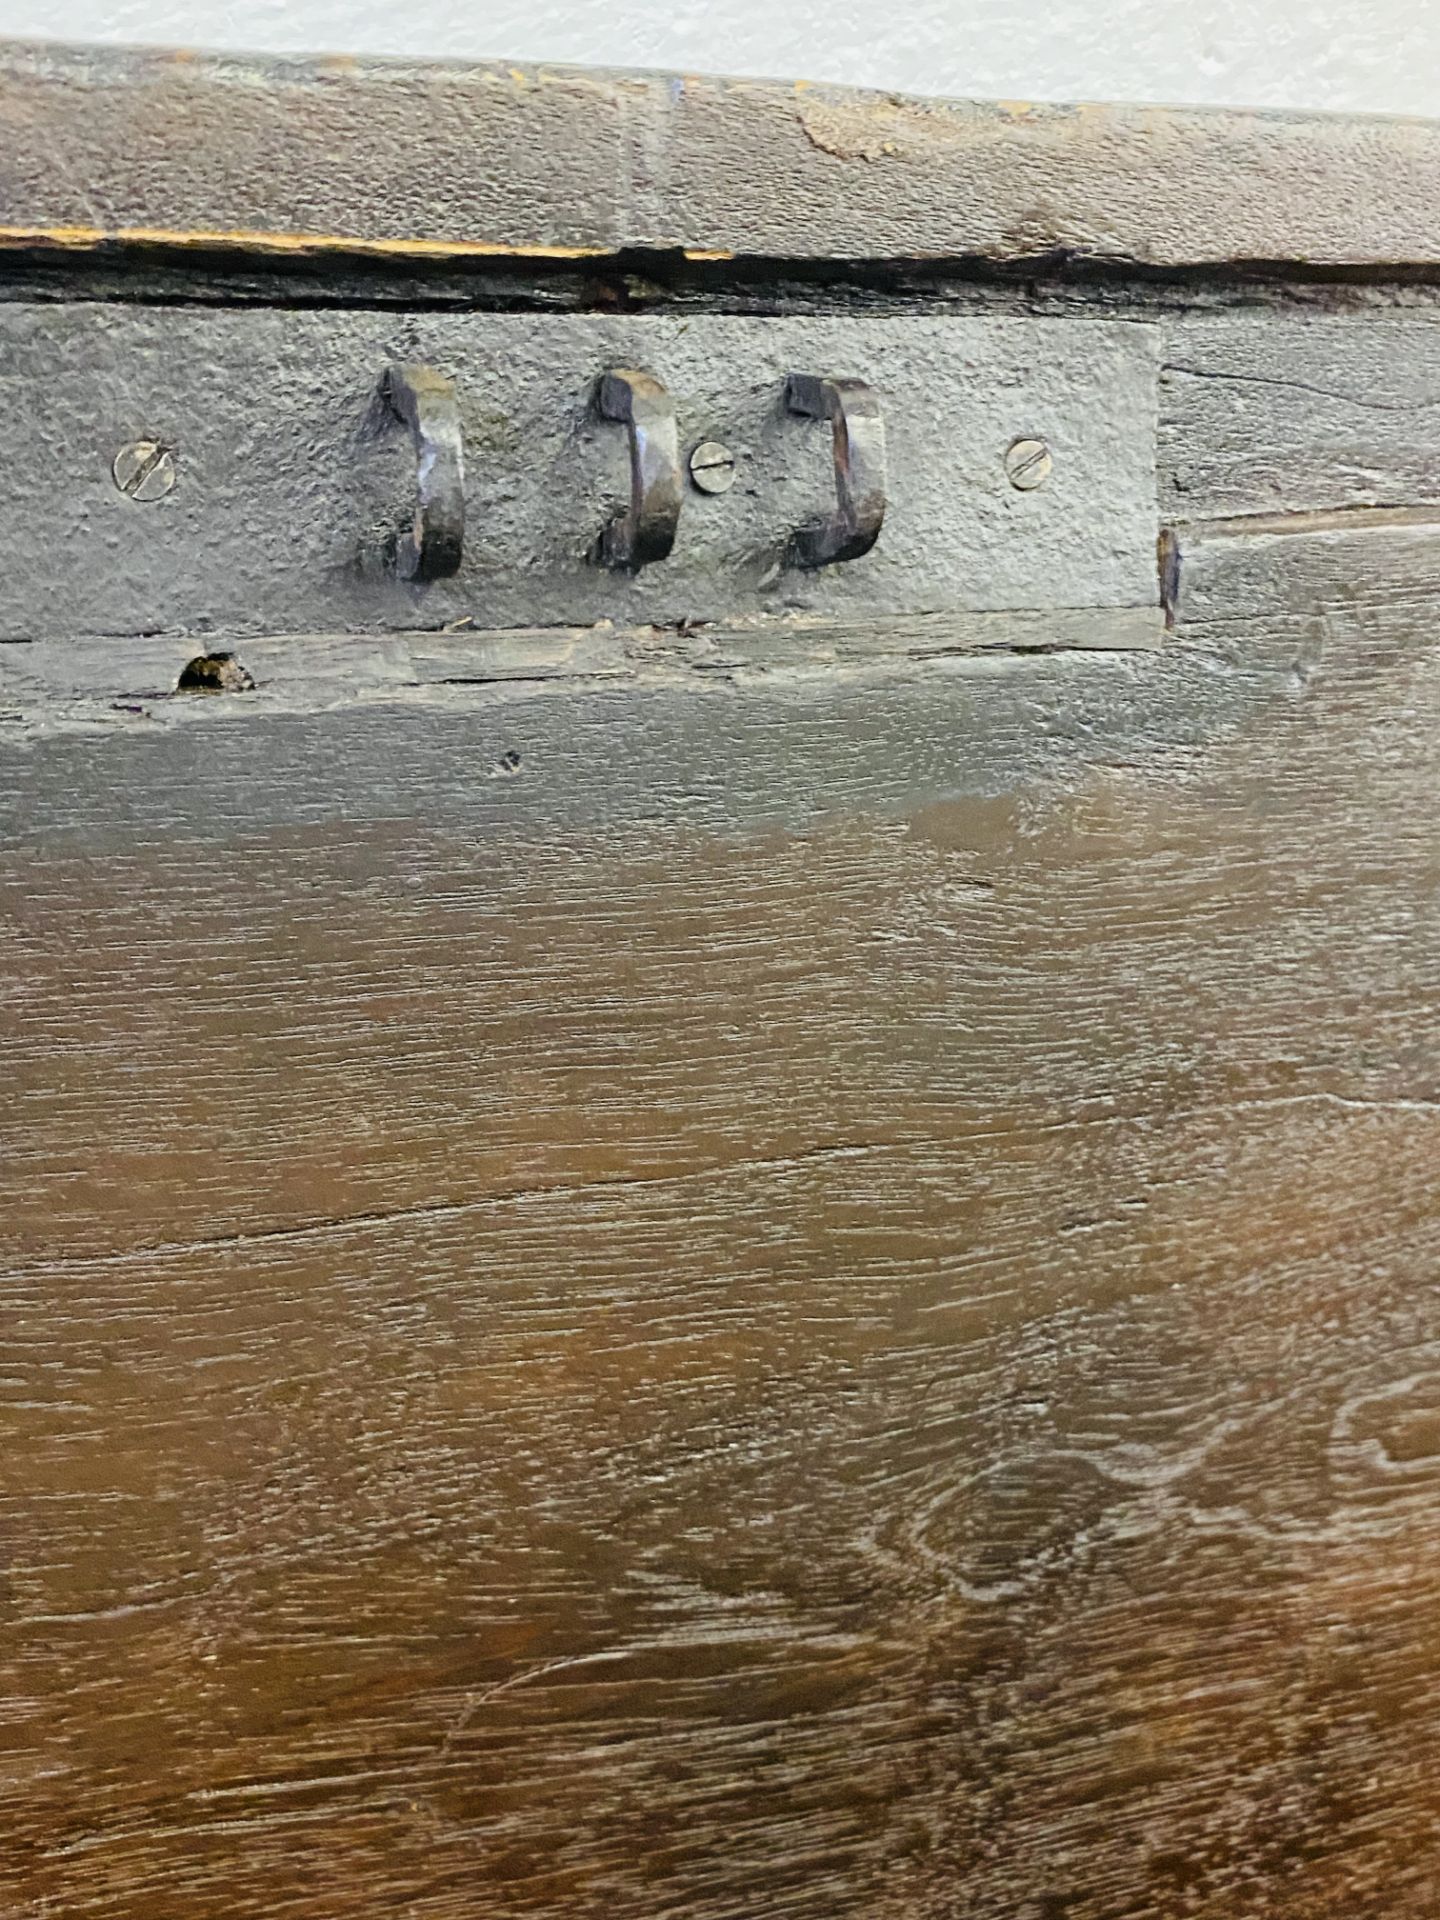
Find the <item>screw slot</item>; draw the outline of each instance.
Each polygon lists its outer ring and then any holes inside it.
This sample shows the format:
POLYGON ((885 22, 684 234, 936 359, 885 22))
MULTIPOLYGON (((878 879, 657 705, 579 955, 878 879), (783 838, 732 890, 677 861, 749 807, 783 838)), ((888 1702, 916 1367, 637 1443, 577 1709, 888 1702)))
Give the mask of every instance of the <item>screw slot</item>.
POLYGON ((117 489, 126 497, 144 503, 155 501, 169 493, 175 484, 176 474, 173 456, 169 449, 154 441, 137 441, 121 448, 112 462, 112 476, 117 489))
POLYGON ((717 442, 707 440, 697 445, 689 457, 689 472, 693 485, 702 492, 714 495, 726 492, 733 486, 736 476, 735 456, 729 448, 717 442))
POLYGON ((1053 458, 1045 441, 1035 437, 1022 437, 1011 444, 1005 455, 1005 470, 1012 486, 1021 491, 1037 490, 1046 483, 1053 471, 1053 458))

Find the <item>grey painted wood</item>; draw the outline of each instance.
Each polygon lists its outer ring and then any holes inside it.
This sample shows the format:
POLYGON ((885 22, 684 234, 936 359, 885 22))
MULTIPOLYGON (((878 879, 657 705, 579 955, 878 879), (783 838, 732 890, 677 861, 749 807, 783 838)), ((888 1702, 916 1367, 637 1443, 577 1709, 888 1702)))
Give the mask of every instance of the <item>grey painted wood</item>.
POLYGON ((765 611, 861 615, 963 610, 1155 607, 1155 329, 1110 321, 896 317, 862 319, 195 311, 80 304, 1 307, 0 462, 23 466, 27 481, 8 504, 9 559, 0 635, 435 628, 462 618, 485 627, 586 621, 677 622, 765 611), (632 578, 593 564, 599 533, 626 502, 630 468, 624 429, 596 420, 592 398, 600 373, 635 364, 663 379, 677 401, 683 454, 708 437, 734 448, 739 476, 731 492, 710 498, 687 486, 673 555, 632 578), (467 452, 467 531, 462 571, 422 589, 385 573, 384 549, 413 511, 415 462, 408 436, 376 406, 377 385, 391 359, 429 361, 456 381, 467 452), (879 544, 860 560, 813 571, 792 564, 786 546, 795 529, 835 511, 830 426, 786 415, 784 385, 789 370, 857 377, 873 384, 886 422, 889 502, 879 544), (178 480, 166 498, 144 504, 121 495, 110 476, 115 452, 137 439, 171 447, 178 480), (1044 488, 1019 492, 1005 475, 1005 450, 1025 434, 1045 439, 1055 466, 1044 488))
POLYGON ((1167 330, 1163 354, 1160 449, 1161 511, 1166 518, 1201 518, 1345 508, 1440 504, 1440 328, 1433 314, 1285 314, 1262 311, 1185 320, 1167 330))
POLYGON ((430 634, 257 636, 222 641, 257 685, 240 715, 232 705, 180 693, 177 684, 198 643, 187 637, 64 638, 0 646, 0 740, 76 728, 112 731, 133 726, 210 724, 221 718, 272 717, 279 712, 316 712, 381 700, 398 705, 433 701, 446 688, 496 686, 528 687, 563 681, 633 685, 761 682, 777 673, 824 676, 867 665, 989 652, 1022 654, 1155 648, 1166 637, 1159 608, 1112 611, 943 615, 888 620, 774 619, 680 630, 591 627, 430 634))
POLYGON ((515 254, 587 258, 634 247, 791 260, 1079 257, 1165 266, 1256 261, 1379 267, 1440 265, 1440 130, 1426 122, 1125 106, 1075 108, 913 100, 816 86, 482 65, 285 60, 8 44, 0 57, 0 229, 10 242, 89 250, 123 238, 173 250, 215 245, 312 256, 359 250, 405 260, 515 254))
MULTIPOLYGON (((340 1180, 347 1210, 390 1209, 506 1188, 546 1167, 563 1183, 571 1151, 607 1156, 599 1116, 549 1145, 549 1100, 521 1099, 477 1125, 490 1063, 555 1017, 583 1021, 582 1003, 559 985, 569 966, 541 951, 523 977, 503 958, 504 930, 524 900, 545 919, 582 885, 597 904, 609 898, 608 866, 682 840, 702 862, 736 840, 757 860, 775 835, 799 848, 834 815, 901 821, 951 803, 1033 806, 1125 767, 1174 770, 1286 704, 1292 683, 1287 644, 1280 657, 1245 648, 896 659, 734 674, 651 671, 637 681, 458 682, 299 712, 260 693, 176 698, 164 719, 124 712, 107 733, 48 731, 10 740, 0 754, 0 845, 12 885, 5 897, 10 980, 8 1086, 54 1089, 60 1021, 69 1022, 69 1093, 24 1106, 20 1145, 0 1170, 0 1245, 43 1259, 163 1239, 275 1228, 307 1217, 340 1180), (420 834, 467 865, 500 945, 455 954, 471 990, 512 1008, 477 1054, 447 1050, 409 1120, 406 1169, 395 1167, 383 1128, 373 1157, 361 1142, 327 1175, 335 1083, 297 1031, 284 958, 264 1001, 275 1016, 232 1026, 235 1050, 212 1055, 210 1016, 198 1020, 194 1053, 176 988, 152 977, 144 997, 173 1037, 147 1050, 122 1044, 130 1065, 115 1081, 109 1045, 89 1056, 86 1021, 44 955, 65 966, 52 884, 117 888, 147 922, 162 892, 121 881, 115 863, 211 859, 225 903, 215 924, 279 939, 288 912, 321 980, 349 992, 335 913, 346 892, 351 827, 362 837, 420 834), (170 1116, 156 1129, 106 1109, 104 1087, 170 1116), (303 873, 312 860, 327 906, 303 907, 303 873), (114 1141, 111 1171, 82 1142, 114 1141), (275 1135, 272 1099, 291 1117, 275 1135)), ((354 1036, 354 1055, 332 1061, 341 1076, 415 1048, 429 1055, 425 1021, 354 1036)), ((597 1099, 633 1113, 645 1137, 654 1091, 632 1061, 597 1099)), ((654 1146, 666 1163, 685 1135, 705 1136, 711 1104, 697 1089, 695 1110, 654 1146)), ((218 988, 222 974, 184 935, 172 951, 175 962, 218 988)), ((425 961, 404 938, 388 946, 397 982, 425 961)), ((792 994, 803 1000, 811 957, 797 950, 792 994)), ((370 854, 362 854, 352 911, 361 914, 370 854)), ((101 998, 124 991, 119 976, 95 976, 101 998)), ((990 1076, 988 1099, 1005 1108, 1014 1097, 990 1076)), ((439 881, 429 880, 413 902, 426 915, 439 881)), ((892 1013, 878 1001, 863 1018, 885 1028, 892 1013)), ((818 1110, 797 1084, 795 1118, 818 1110)), ((651 1043, 666 1053, 666 1009, 651 1043)), ((127 908, 110 937, 129 943, 127 908)), ((314 1042, 331 1059, 327 1019, 314 1042)), ((230 1013, 249 997, 237 975, 230 1013)), ((625 1150, 613 1170, 639 1172, 625 1150)), ((1026 1100, 1060 1098, 1036 1084, 1026 1100)))
POLYGON ((1433 520, 1389 519, 1357 515, 1270 522, 1248 529, 1242 520, 1226 528, 1184 527, 1175 535, 1176 615, 1182 634, 1188 626, 1228 625, 1241 634, 1258 623, 1316 614, 1340 622, 1373 617, 1389 609, 1409 609, 1418 621, 1440 609, 1440 525, 1433 520))

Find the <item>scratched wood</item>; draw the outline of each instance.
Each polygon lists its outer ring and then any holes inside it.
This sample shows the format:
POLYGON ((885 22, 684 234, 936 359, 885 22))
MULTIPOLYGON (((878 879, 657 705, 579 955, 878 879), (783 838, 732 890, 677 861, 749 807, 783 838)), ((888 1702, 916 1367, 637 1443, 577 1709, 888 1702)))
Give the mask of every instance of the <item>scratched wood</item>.
POLYGON ((0 54, 0 244, 100 251, 122 240, 170 253, 225 248, 297 259, 360 254, 390 262, 519 259, 582 264, 632 250, 720 258, 847 261, 1073 258, 1171 268, 1207 263, 1433 268, 1440 263, 1440 127, 1420 120, 1175 108, 921 100, 830 86, 527 66, 320 57, 271 59, 156 49, 81 48, 2 42, 0 54))
POLYGON ((747 81, 0 47, 0 233, 11 322, 60 339, 72 322, 14 315, 26 299, 348 305, 326 328, 426 329, 429 306, 586 309, 622 334, 633 304, 754 313, 1102 316, 1160 348, 1156 606, 821 621, 237 639, 202 604, 203 643, 131 615, 82 640, 61 599, 89 552, 47 584, 47 640, 0 650, 0 1913, 23 1920, 1393 1920, 1433 1920, 1440 1903, 1440 588, 1436 549, 1440 132, 1419 123, 932 103, 747 81), (238 645, 257 687, 214 697, 175 690, 196 645, 238 645))
POLYGON ((435 687, 303 713, 221 698, 26 735, 4 751, 6 1285, 0 1531, 6 1555, 0 1907, 49 1920, 305 1920, 597 1915, 968 1920, 1429 1920, 1440 1866, 1440 889, 1440 652, 1433 618, 1403 602, 1200 629, 1170 652, 930 661, 596 685, 435 687))
POLYGON ((1171 531, 1167 568, 1173 580, 1173 609, 1181 631, 1229 628, 1243 634, 1279 620, 1287 625, 1308 615, 1313 630, 1338 623, 1342 631, 1357 617, 1405 610, 1418 625, 1433 617, 1440 602, 1440 521, 1403 509, 1398 514, 1247 516, 1220 527, 1184 526, 1171 531))
MULTIPOLYGON (((1166 643, 1165 615, 1158 606, 1096 611, 1059 608, 1018 612, 877 617, 858 622, 796 615, 668 628, 610 626, 395 632, 379 636, 344 634, 225 636, 209 643, 233 654, 256 682, 255 712, 318 711, 378 698, 403 702, 445 687, 495 685, 531 686, 556 680, 652 686, 665 674, 682 684, 779 672, 786 675, 903 661, 924 662, 969 652, 1007 654, 1154 649, 1166 643)), ((163 725, 204 724, 215 717, 204 704, 175 700, 179 678, 205 642, 181 633, 115 640, 69 636, 0 647, 0 724, 19 737, 73 726, 115 734, 130 729, 135 718, 163 725)))
MULTIPOLYGON (((586 878, 632 847, 635 886, 663 879, 681 845, 697 846, 696 899, 732 883, 704 862, 742 829, 775 851, 836 809, 857 811, 1078 778, 1094 760, 1130 760, 1231 724, 1291 669, 1288 634, 1277 660, 1216 670, 1208 654, 1081 653, 1024 659, 946 658, 859 669, 823 662, 786 672, 710 661, 615 684, 429 686, 344 706, 333 691, 318 713, 274 711, 269 694, 139 700, 72 734, 42 734, 3 761, 5 898, 16 982, 9 1083, 30 1101, 20 1150, 0 1164, 0 1243, 21 1252, 101 1253, 133 1242, 300 1225, 318 1215, 434 1205, 528 1182, 642 1176, 707 1162, 706 1142, 745 1157, 786 1151, 815 1125, 815 1084, 794 1087, 780 1106, 754 1082, 755 1058, 738 1059, 739 1086, 716 1079, 711 1020, 668 936, 646 935, 639 949, 610 922, 611 894, 588 898, 586 878), (448 969, 423 966, 431 915, 460 886, 471 907, 448 969), (388 846, 413 875, 390 899, 399 920, 372 946, 376 863, 388 846), (424 1096, 409 1105, 397 1158, 388 1088, 407 1061, 424 1096), (96 942, 69 919, 104 895, 113 913, 98 969, 96 942), (155 860, 192 874, 197 849, 214 843, 217 857, 177 892, 150 876, 155 860), (675 1082, 677 1033, 694 1028, 701 1053, 693 1071, 675 1082), (162 896, 184 920, 173 941, 151 931, 162 896), (568 1038, 558 1061, 537 1050, 537 1036, 557 1020, 568 1038), (381 996, 376 1019, 348 1013, 360 982, 381 996), (238 929, 257 942, 253 964, 236 973, 238 929), (146 991, 137 1004, 127 957, 142 954, 146 991), (582 943, 563 964, 556 959, 566 928, 582 943)), ((863 1031, 889 1031, 889 962, 880 947, 850 945, 841 915, 832 962, 819 958, 835 903, 820 906, 769 986, 778 1074, 787 1088, 803 1057, 822 1076, 836 1046, 834 1011, 815 997, 816 966, 863 1031)), ((873 1124, 874 1088, 842 1075, 819 1109, 841 1141, 873 1124)), ((1059 1111, 1082 1090, 1070 1074, 1034 1085, 1017 1067, 1012 1097, 1059 1111)), ((998 1099, 997 1062, 975 1059, 970 1100, 983 1108, 998 1099)))
POLYGON ((1320 311, 1283 318, 1256 312, 1189 318, 1174 325, 1166 339, 1161 380, 1159 487, 1162 512, 1168 519, 1388 508, 1440 507, 1440 454, 1435 427, 1440 411, 1440 330, 1425 313, 1347 315, 1320 311))

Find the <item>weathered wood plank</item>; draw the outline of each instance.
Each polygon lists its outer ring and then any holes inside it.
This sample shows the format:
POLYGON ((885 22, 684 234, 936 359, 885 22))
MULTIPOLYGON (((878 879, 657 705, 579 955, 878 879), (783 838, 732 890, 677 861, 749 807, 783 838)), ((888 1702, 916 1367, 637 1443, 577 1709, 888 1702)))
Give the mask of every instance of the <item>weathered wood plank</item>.
MULTIPOLYGON (((382 698, 396 704, 442 698, 444 688, 587 681, 652 686, 667 679, 681 685, 694 676, 738 682, 776 674, 805 675, 970 653, 1034 653, 1151 650, 1165 643, 1163 613, 1156 608, 930 615, 851 622, 795 616, 676 629, 596 627, 402 633, 373 638, 347 634, 228 637, 215 647, 228 652, 257 683, 248 707, 258 716, 323 711, 382 698)), ((0 740, 78 728, 113 732, 144 724, 185 725, 240 718, 231 703, 221 712, 208 702, 176 697, 179 678, 202 644, 192 636, 127 637, 124 641, 70 638, 0 646, 0 740)))
MULTIPOLYGON (((191 637, 70 638, 0 648, 0 1263, 0 1907, 35 1920, 491 1920, 954 1920, 1432 1920, 1440 1874, 1440 884, 1434 322, 1276 311, 1170 320, 1158 482, 1173 636, 1156 648, 1153 570, 1135 607, 873 620, 822 619, 535 630, 409 634, 255 637, 253 694, 172 694, 191 637)), ((924 103, 752 83, 11 48, 0 51, 0 244, 395 261, 609 260, 634 247, 812 262, 1072 256, 1164 267, 1253 260, 1431 275, 1440 262, 1440 130, 1401 123, 924 103)), ((306 399, 279 352, 248 366, 249 425, 214 468, 243 500, 306 399)), ((1061 400, 1102 336, 1150 346, 1160 310, 1113 282, 1108 314, 1057 318, 1061 400)), ((379 356, 441 340, 438 316, 266 314, 255 337, 364 335, 379 356)), ((12 305, 68 408, 67 325, 12 305)), ((717 321, 582 323, 612 347, 717 321)), ((1064 543, 1038 545, 1029 573, 1063 602, 1064 543)), ((185 624, 240 625, 200 582, 185 624)), ((1104 542, 1113 493, 1089 485, 1090 531, 1104 542)), ((51 574, 79 566, 43 512, 51 574)), ((947 565, 993 539, 966 521, 947 565)), ((968 469, 941 532, 975 505, 968 469)), ((511 363, 540 320, 507 322, 511 363)), ((854 316, 808 337, 858 341, 854 316)))
POLYGON ((611 256, 625 249, 679 249, 704 257, 758 256, 784 260, 1030 258, 1058 253, 1168 267, 1230 262, 1433 267, 1440 263, 1440 127, 1412 120, 1121 106, 1060 107, 915 100, 828 87, 529 67, 284 59, 7 43, 0 52, 0 240, 75 250, 129 241, 161 249, 225 248, 293 255, 368 253, 394 260, 611 256))
POLYGON ((7 1280, 0 1516, 8 1564, 0 1886, 14 1910, 113 1920, 396 1915, 836 1916, 969 1918, 1424 1920, 1440 1868, 1437 1428, 1440 1424, 1440 950, 1434 813, 1440 685, 1434 624, 1399 607, 1355 617, 1346 648, 1299 677, 1211 652, 948 663, 823 682, 514 697, 450 690, 459 705, 241 721, 46 740, 5 758, 7 921, 7 1280))
MULTIPOLYGON (((1286 681, 1288 667, 1117 652, 1007 660, 956 657, 867 668, 654 674, 636 684, 447 686, 396 705, 337 697, 333 712, 275 714, 261 694, 184 698, 171 725, 123 712, 113 734, 59 733, 0 760, 0 859, 13 979, 10 1087, 24 1099, 22 1144, 0 1167, 0 1242, 35 1253, 107 1252, 139 1242, 273 1230, 337 1215, 439 1205, 531 1186, 643 1177, 798 1150, 821 1112, 827 1141, 866 1137, 877 1095, 845 1065, 839 1035, 850 1030, 864 1056, 895 1015, 886 943, 853 940, 876 880, 871 859, 809 895, 810 829, 835 811, 889 814, 956 793, 984 795, 1079 778, 1095 763, 1144 761, 1223 733, 1286 681), (754 914, 771 899, 767 862, 791 872, 784 922, 759 946, 721 929, 732 902, 755 886, 754 914), (732 993, 747 976, 746 996, 766 1019, 778 1081, 714 1038, 733 1031, 732 993), (627 900, 674 888, 653 934, 632 928, 627 900), (696 949, 715 937, 717 1006, 701 990, 696 949), (737 833, 770 850, 755 869, 725 853, 737 833), (431 926, 432 901, 448 900, 449 943, 431 926), (388 1116, 400 1102, 405 1149, 397 1162, 388 1116), (364 876, 401 859, 405 882, 364 876), (153 931, 163 896, 174 938, 153 931)), ((1011 1102, 1051 1119, 1085 1098, 1064 1040, 1051 1074, 975 1056, 945 1100, 976 1119, 1011 1102)), ((943 860, 915 896, 946 898, 943 860)), ((955 863, 953 908, 968 912, 964 860, 955 863)))
POLYGON ((1173 615, 1181 630, 1224 625, 1245 636, 1261 624, 1290 623, 1298 616, 1312 616, 1317 631, 1326 620, 1344 630, 1391 611, 1410 616, 1417 636, 1440 609, 1440 519, 1426 511, 1389 513, 1294 515, 1238 520, 1227 525, 1185 525, 1168 533, 1165 563, 1173 615))
POLYGON ((1248 314, 1188 320, 1173 327, 1166 338, 1161 382, 1160 497, 1162 516, 1181 519, 1440 504, 1440 327, 1432 316, 1248 314))

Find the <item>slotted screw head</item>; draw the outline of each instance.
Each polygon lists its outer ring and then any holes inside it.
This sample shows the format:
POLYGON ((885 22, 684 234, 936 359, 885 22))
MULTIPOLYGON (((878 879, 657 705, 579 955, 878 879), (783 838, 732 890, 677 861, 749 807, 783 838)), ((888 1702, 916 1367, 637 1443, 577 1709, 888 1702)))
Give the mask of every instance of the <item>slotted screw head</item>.
POLYGON ((1045 441, 1034 437, 1021 437, 1010 446, 1005 455, 1005 469, 1012 486, 1021 491, 1034 490, 1044 485, 1053 471, 1053 458, 1045 441))
POLYGON ((704 441, 695 447, 690 457, 689 472, 694 485, 704 493, 719 494, 728 491, 734 483, 736 476, 735 458, 730 449, 715 441, 704 441))
POLYGON ((153 441, 137 441, 120 448, 112 464, 112 476, 119 491, 127 497, 140 502, 151 502, 163 497, 174 487, 176 476, 173 456, 170 450, 153 441))

